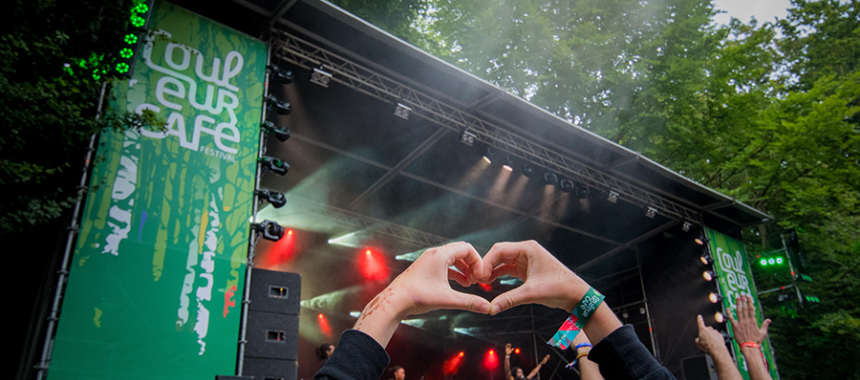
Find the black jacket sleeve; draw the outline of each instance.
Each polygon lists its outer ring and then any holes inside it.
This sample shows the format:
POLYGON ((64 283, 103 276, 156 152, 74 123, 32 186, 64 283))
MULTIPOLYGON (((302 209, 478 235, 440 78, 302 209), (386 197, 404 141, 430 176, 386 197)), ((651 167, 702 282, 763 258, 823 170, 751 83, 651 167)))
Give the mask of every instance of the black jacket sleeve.
POLYGON ((330 379, 341 380, 378 380, 388 365, 390 360, 384 348, 370 336, 360 331, 351 329, 343 332, 341 338, 332 355, 321 369, 314 376, 314 380, 326 380, 330 379))
POLYGON ((613 332, 598 343, 588 354, 588 358, 599 365, 601 375, 607 380, 624 380, 633 379, 656 380, 675 380, 674 376, 664 367, 658 363, 644 345, 640 342, 631 325, 626 325, 613 332))

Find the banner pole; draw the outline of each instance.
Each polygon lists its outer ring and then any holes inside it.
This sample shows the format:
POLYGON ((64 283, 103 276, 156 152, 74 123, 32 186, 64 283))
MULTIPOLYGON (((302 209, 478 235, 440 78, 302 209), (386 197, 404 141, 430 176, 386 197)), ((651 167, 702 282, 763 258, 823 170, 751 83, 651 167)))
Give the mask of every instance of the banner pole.
MULTIPOLYGON (((95 143, 98 132, 92 134, 85 155, 83 170, 78 188, 78 193, 74 207, 72 217, 68 229, 68 234, 63 256, 58 273, 58 278, 51 310, 49 316, 41 359, 37 367, 37 380, 43 379, 48 369, 52 350, 54 330, 59 317, 61 302, 68 273, 68 265, 75 239, 79 231, 78 219, 80 215, 80 210, 84 195, 87 191, 87 181, 92 154, 95 150, 95 143)), ((107 81, 102 84, 95 117, 96 121, 100 118, 102 110, 104 96, 106 91, 107 81)))
MULTIPOLYGON (((237 368, 236 375, 243 376, 244 358, 245 347, 247 343, 247 323, 249 306, 251 302, 250 297, 250 291, 252 271, 254 264, 255 251, 257 242, 259 238, 259 232, 252 231, 250 238, 246 267, 245 287, 243 292, 242 311, 237 368)), ((256 223, 256 217, 259 202, 257 191, 260 187, 261 173, 261 167, 259 160, 265 154, 266 132, 264 129, 260 128, 258 151, 255 174, 255 182, 254 193, 252 197, 252 203, 251 224, 256 223)), ((266 70, 264 76, 264 83, 263 100, 268 95, 269 81, 269 72, 268 68, 271 62, 271 44, 267 45, 266 70)), ((261 123, 267 119, 267 109, 263 101, 261 113, 261 123)))

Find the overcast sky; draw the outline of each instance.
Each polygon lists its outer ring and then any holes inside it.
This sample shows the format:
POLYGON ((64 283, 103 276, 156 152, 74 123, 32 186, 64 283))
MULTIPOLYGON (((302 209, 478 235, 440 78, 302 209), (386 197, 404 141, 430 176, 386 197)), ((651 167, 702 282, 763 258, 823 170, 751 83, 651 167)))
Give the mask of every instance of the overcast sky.
POLYGON ((731 17, 737 18, 747 24, 753 16, 759 21, 759 25, 763 22, 768 21, 773 22, 775 17, 782 19, 788 15, 787 9, 790 5, 790 0, 714 0, 715 9, 727 11, 714 17, 717 24, 727 24, 731 17))

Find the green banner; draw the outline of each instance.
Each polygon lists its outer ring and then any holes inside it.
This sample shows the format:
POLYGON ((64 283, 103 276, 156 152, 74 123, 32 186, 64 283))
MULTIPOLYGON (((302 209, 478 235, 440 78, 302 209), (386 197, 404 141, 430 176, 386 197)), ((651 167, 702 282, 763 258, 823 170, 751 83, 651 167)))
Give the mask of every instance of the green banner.
MULTIPOLYGON (((723 303, 727 312, 732 312, 736 316, 735 298, 741 295, 751 296, 755 304, 759 327, 763 321, 761 312, 762 308, 756 290, 750 266, 745 249, 744 244, 740 241, 727 236, 712 229, 706 228, 714 261, 714 265, 720 290, 724 298, 723 303)), ((742 377, 747 380, 750 378, 746 361, 740 350, 739 342, 733 340, 732 345, 742 377)), ((779 378, 775 366, 769 341, 765 340, 762 345, 762 351, 768 364, 769 371, 774 380, 779 378)), ((726 324, 730 334, 732 331, 731 324, 727 320, 726 324)))
POLYGON ((257 153, 267 51, 264 43, 168 3, 156 2, 131 81, 115 85, 111 107, 139 113, 148 108, 168 123, 165 130, 103 131, 83 212, 82 225, 72 262, 48 374, 50 379, 213 379, 215 375, 235 374, 237 348, 257 153))

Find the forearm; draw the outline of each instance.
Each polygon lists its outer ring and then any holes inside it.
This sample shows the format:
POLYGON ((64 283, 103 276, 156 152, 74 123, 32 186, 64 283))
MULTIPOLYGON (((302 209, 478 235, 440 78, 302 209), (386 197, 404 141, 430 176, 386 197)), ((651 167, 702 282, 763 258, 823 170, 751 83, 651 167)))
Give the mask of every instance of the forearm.
POLYGON ((355 325, 353 329, 361 331, 368 335, 378 342, 381 347, 385 348, 399 325, 402 318, 401 311, 390 307, 386 307, 386 305, 391 305, 391 298, 395 296, 393 292, 387 289, 378 295, 365 307, 355 325))
POLYGON ((604 380, 600 373, 599 368, 597 364, 590 360, 586 356, 579 359, 579 366, 580 376, 581 380, 604 380))
POLYGON ((714 361, 715 368, 719 379, 722 380, 743 380, 734 362, 726 349, 723 349, 722 352, 715 353, 711 353, 711 356, 714 361))
POLYGON ((757 347, 742 347, 741 350, 746 361, 749 374, 751 380, 773 380, 768 372, 762 357, 761 349, 757 347))
POLYGON ((542 366, 543 365, 539 363, 529 374, 527 377, 527 379, 532 379, 537 375, 539 371, 542 366))
MULTIPOLYGON (((621 323, 605 302, 601 302, 597 309, 592 316, 583 329, 591 342, 598 343, 605 337, 622 326, 621 323)), ((566 301, 564 307, 567 312, 572 312, 585 295, 589 288, 588 284, 583 282, 578 284, 566 284, 568 288, 565 292, 570 295, 566 301)))
POLYGON ((508 380, 512 378, 512 376, 510 366, 510 355, 506 353, 504 365, 505 373, 505 379, 508 380))

